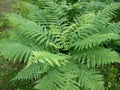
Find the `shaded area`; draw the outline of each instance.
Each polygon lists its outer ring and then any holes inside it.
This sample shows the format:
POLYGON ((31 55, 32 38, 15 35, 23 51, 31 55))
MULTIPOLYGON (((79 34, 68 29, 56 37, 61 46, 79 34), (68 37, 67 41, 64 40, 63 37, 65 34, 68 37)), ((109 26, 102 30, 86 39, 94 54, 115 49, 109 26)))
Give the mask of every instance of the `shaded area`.
POLYGON ((12 8, 11 10, 12 5, 14 2, 14 0, 0 0, 0 14, 2 14, 4 12, 12 12, 12 8))

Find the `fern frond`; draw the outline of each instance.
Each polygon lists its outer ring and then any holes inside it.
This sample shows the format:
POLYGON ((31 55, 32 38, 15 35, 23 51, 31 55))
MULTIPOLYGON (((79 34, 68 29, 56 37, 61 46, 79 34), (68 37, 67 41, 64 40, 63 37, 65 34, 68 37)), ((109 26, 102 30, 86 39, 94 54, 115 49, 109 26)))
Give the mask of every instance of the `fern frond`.
POLYGON ((41 0, 37 2, 43 5, 39 6, 41 7, 41 6, 43 7, 39 9, 39 7, 35 5, 33 5, 29 3, 24 3, 24 4, 27 8, 29 10, 28 17, 29 18, 34 21, 40 24, 41 25, 48 25, 48 26, 52 24, 56 25, 60 27, 64 26, 63 25, 63 21, 64 22, 68 19, 65 17, 65 13, 66 13, 62 6, 58 5, 58 4, 51 0, 52 1, 45 0, 41 0), (54 14, 55 13, 57 14, 54 14))
POLYGON ((27 37, 20 32, 19 29, 15 28, 15 30, 10 31, 11 35, 12 38, 10 39, 15 40, 13 39, 17 40, 13 42, 16 42, 29 47, 33 50, 40 50, 41 49, 38 44, 39 43, 37 43, 32 39, 28 37, 27 37))
POLYGON ((52 42, 53 41, 53 37, 48 33, 50 32, 46 30, 46 28, 36 24, 36 23, 31 21, 24 18, 19 15, 13 14, 9 14, 7 15, 6 15, 8 19, 12 22, 13 22, 14 25, 17 26, 17 29, 19 32, 20 33, 23 35, 25 35, 23 36, 28 38, 26 39, 32 39, 34 42, 35 43, 40 47, 41 46, 43 48, 48 45, 49 46, 46 42, 52 42))
POLYGON ((118 23, 110 23, 107 28, 111 30, 112 32, 119 33, 120 35, 120 22, 116 22, 118 23))
POLYGON ((55 65, 60 66, 60 64, 66 64, 70 58, 69 56, 61 54, 53 54, 49 52, 41 51, 42 52, 37 52, 33 51, 35 52, 32 52, 31 58, 30 56, 27 66, 28 65, 35 63, 39 63, 37 62, 44 63, 42 64, 48 63, 53 66, 55 65))
POLYGON ((19 80, 37 80, 42 77, 40 76, 45 73, 46 71, 47 73, 48 68, 47 64, 45 65, 44 63, 44 65, 40 63, 36 63, 34 64, 33 64, 22 69, 15 77, 16 78, 14 78, 10 81, 19 80))
POLYGON ((96 27, 97 29, 97 26, 95 25, 99 25, 99 27, 104 27, 102 26, 106 27, 106 24, 110 22, 113 16, 115 16, 115 13, 114 12, 120 8, 120 3, 113 3, 109 5, 107 5, 107 6, 102 12, 98 12, 97 16, 96 16, 94 24, 96 27), (98 24, 98 23, 99 23, 100 24, 98 24))
POLYGON ((51 71, 47 74, 41 79, 37 81, 38 84, 34 87, 37 89, 43 89, 47 90, 48 87, 51 90, 72 90, 70 89, 75 90, 80 90, 81 87, 84 90, 96 90, 97 87, 98 89, 99 90, 104 90, 103 84, 104 84, 102 75, 100 75, 98 71, 96 71, 93 69, 89 69, 83 66, 84 67, 80 68, 77 66, 73 64, 68 64, 66 67, 66 65, 59 68, 59 69, 51 71), (78 82, 77 82, 73 80, 78 79, 78 82), (49 82, 44 82, 47 80, 49 82), (97 84, 96 85, 96 86, 93 85, 97 84))
POLYGON ((65 67, 63 66, 58 69, 53 68, 55 69, 51 71, 50 71, 41 79, 37 81, 37 85, 34 87, 39 90, 40 88, 42 90, 43 89, 47 90, 49 87, 49 90, 68 90, 66 89, 70 90, 72 89, 73 90, 79 90, 78 84, 75 80, 74 82, 74 78, 76 78, 76 75, 72 73, 75 68, 73 70, 74 65, 73 67, 71 66, 70 65, 67 69, 66 64, 65 67), (68 71, 69 69, 69 72, 64 72, 67 70, 68 71), (47 79, 47 83, 46 81, 47 79))
MULTIPOLYGON (((36 21, 38 18, 39 11, 38 13, 39 9, 39 7, 35 5, 25 2, 22 2, 22 5, 25 6, 28 12, 28 14, 26 15, 28 19, 33 20, 31 21, 36 21)), ((23 8, 22 7, 22 9, 23 9, 23 8)))
POLYGON ((114 33, 110 33, 106 34, 95 34, 91 36, 86 37, 88 38, 81 39, 77 41, 76 40, 72 46, 71 44, 71 49, 73 46, 74 50, 82 50, 90 48, 97 47, 101 44, 104 43, 104 42, 110 40, 108 41, 112 40, 116 40, 119 39, 119 35, 118 35, 114 33))
POLYGON ((85 67, 81 67, 83 68, 80 68, 78 75, 79 75, 78 78, 79 76, 79 81, 78 81, 80 85, 83 89, 84 90, 105 90, 103 84, 104 86, 103 77, 104 76, 100 75, 100 72, 96 71, 93 69, 88 69, 85 67))
POLYGON ((94 69, 114 62, 120 63, 120 58, 117 52, 110 49, 104 48, 104 43, 113 40, 118 40, 119 38, 118 34, 115 32, 119 32, 119 23, 111 22, 113 16, 115 16, 115 11, 120 8, 120 3, 116 3, 108 5, 105 9, 101 10, 104 8, 103 3, 97 2, 82 2, 71 4, 73 3, 66 3, 68 2, 63 0, 61 3, 54 0, 38 0, 38 4, 34 5, 28 3, 22 2, 28 10, 28 15, 24 17, 24 15, 10 14, 6 14, 7 19, 11 22, 14 28, 11 32, 12 35, 9 37, 12 42, 8 41, 10 39, 4 40, 8 43, 6 43, 0 40, 0 53, 4 55, 5 58, 11 60, 15 61, 24 62, 27 64, 23 70, 21 70, 13 80, 26 80, 37 81, 36 84, 35 89, 42 90, 104 90, 103 82, 103 78, 99 71, 99 70, 94 69), (100 9, 96 11, 97 6, 94 5, 98 3, 101 5, 97 7, 100 9), (35 5, 42 5, 43 6, 37 6, 35 5), (87 7, 92 7, 90 9, 87 7), (92 8, 95 6, 96 8, 92 8))
POLYGON ((76 52, 76 54, 71 54, 73 55, 73 59, 77 61, 77 62, 86 63, 88 67, 92 67, 101 66, 102 64, 102 66, 106 64, 109 64, 114 62, 118 62, 119 63, 120 62, 120 58, 117 52, 113 51, 109 49, 101 48, 94 48, 96 49, 91 49, 82 51, 80 52, 76 52))
POLYGON ((1 51, 2 55, 4 55, 5 58, 11 60, 15 61, 13 62, 20 61, 18 62, 24 61, 24 62, 28 61, 28 59, 31 53, 32 49, 30 47, 23 45, 22 45, 18 43, 13 43, 9 45, 5 45, 2 49, 2 53, 1 51))

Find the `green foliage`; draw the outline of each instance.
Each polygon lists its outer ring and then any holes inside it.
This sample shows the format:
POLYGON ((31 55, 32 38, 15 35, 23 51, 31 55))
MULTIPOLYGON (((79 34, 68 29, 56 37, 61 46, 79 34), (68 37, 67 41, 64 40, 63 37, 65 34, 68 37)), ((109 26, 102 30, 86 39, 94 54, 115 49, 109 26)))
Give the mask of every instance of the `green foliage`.
POLYGON ((12 79, 12 81, 21 80, 25 80, 35 82, 34 88, 40 90, 105 90, 104 85, 103 77, 100 72, 99 68, 112 63, 120 63, 120 58, 118 53, 113 50, 104 47, 104 43, 109 42, 112 40, 118 40, 119 36, 116 32, 119 28, 119 24, 115 22, 111 22, 111 21, 115 15, 115 11, 120 8, 120 3, 114 3, 106 6, 106 7, 99 5, 100 9, 96 10, 89 2, 79 2, 72 4, 68 4, 64 1, 58 2, 53 1, 55 0, 38 0, 38 4, 36 5, 24 2, 20 2, 26 7, 27 13, 23 15, 13 14, 15 13, 5 15, 7 19, 11 22, 13 26, 13 30, 11 30, 11 34, 9 38, 0 40, 0 52, 6 59, 17 62, 24 63, 27 65, 16 75, 16 77, 12 79), (40 5, 42 2, 42 6, 40 5), (91 7, 90 9, 87 8, 91 7), (79 6, 82 5, 82 7, 79 6))
POLYGON ((4 60, 2 56, 0 56, 0 89, 2 90, 10 88, 12 88, 12 85, 10 85, 9 81, 11 81, 9 80, 15 76, 16 69, 17 71, 16 66, 14 69, 12 64, 11 66, 9 65, 13 63, 10 63, 5 60, 4 60), (13 74, 14 72, 14 76, 13 74), (10 71, 10 72, 9 73, 9 71, 10 71))
POLYGON ((106 84, 105 82, 106 90, 112 90, 110 89, 115 90, 119 90, 119 83, 120 85, 119 76, 120 78, 119 64, 118 63, 114 63, 114 64, 106 66, 102 68, 101 69, 101 70, 105 77, 105 80, 106 84))

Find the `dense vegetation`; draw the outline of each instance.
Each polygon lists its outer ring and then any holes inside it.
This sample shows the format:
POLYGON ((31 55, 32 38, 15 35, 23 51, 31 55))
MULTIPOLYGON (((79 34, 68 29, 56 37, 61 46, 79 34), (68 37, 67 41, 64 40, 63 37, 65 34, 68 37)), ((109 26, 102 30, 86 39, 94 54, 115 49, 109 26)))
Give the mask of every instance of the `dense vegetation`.
POLYGON ((6 62, 5 61, 6 65, 14 65, 12 73, 9 73, 11 80, 9 81, 11 84, 11 90, 15 89, 22 90, 83 90, 119 90, 120 78, 119 80, 120 74, 120 59, 119 52, 120 54, 119 46, 120 42, 119 41, 120 17, 119 19, 120 13, 120 5, 119 0, 116 1, 112 0, 51 0, 29 0, 23 1, 18 1, 14 8, 15 8, 14 13, 10 13, 4 14, 4 20, 2 29, 8 25, 9 25, 8 29, 11 29, 6 31, 5 35, 1 31, 0 50, 1 58, 10 62, 11 63, 6 62))

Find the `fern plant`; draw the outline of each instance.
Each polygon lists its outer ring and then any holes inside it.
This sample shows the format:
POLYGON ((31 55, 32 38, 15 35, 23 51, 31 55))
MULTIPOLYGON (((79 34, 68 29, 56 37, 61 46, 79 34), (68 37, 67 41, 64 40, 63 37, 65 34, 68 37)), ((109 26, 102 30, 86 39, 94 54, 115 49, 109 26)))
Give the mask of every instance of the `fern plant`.
MULTIPOLYGON (((42 4, 41 6, 37 6, 29 3, 23 2, 26 7, 27 7, 28 11, 26 18, 14 13, 5 15, 6 17, 11 23, 14 28, 10 31, 11 35, 9 38, 0 40, 0 52, 7 60, 11 60, 15 62, 25 63, 26 65, 16 76, 12 81, 21 80, 28 80, 36 82, 35 89, 42 90, 104 90, 104 78, 99 70, 99 68, 105 65, 110 64, 115 62, 119 63, 120 62, 118 53, 108 48, 104 48, 104 43, 113 40, 118 40, 120 36, 116 33, 116 29, 118 31, 120 24, 116 23, 112 23, 110 22, 113 16, 115 16, 115 10, 120 9, 120 4, 118 3, 111 4, 109 5, 99 12, 84 12, 86 13, 71 16, 67 13, 71 11, 70 7, 74 8, 73 5, 68 5, 65 3, 63 4, 57 3, 53 0, 47 1, 49 0, 38 0, 38 3, 42 4)), ((77 8, 81 3, 79 1, 77 8)))

